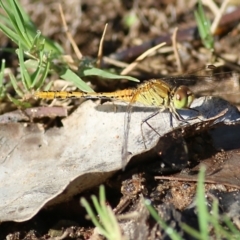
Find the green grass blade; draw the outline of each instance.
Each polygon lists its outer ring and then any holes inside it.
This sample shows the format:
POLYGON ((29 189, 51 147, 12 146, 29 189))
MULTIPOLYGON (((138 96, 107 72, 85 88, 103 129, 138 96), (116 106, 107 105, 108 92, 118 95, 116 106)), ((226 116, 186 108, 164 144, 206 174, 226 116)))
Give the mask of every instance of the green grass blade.
POLYGON ((16 50, 19 59, 19 63, 20 69, 21 79, 26 90, 30 90, 31 82, 31 78, 25 66, 24 59, 24 54, 23 49, 21 43, 19 43, 19 49, 17 49, 17 52, 16 50))
POLYGON ((4 34, 5 34, 13 41, 14 41, 17 45, 20 40, 22 44, 26 49, 29 47, 29 46, 24 37, 21 31, 19 31, 17 24, 15 20, 14 15, 12 15, 12 12, 7 12, 7 10, 5 9, 8 16, 8 22, 5 23, 5 25, 0 23, 0 27, 4 34))
POLYGON ((227 226, 231 232, 234 236, 238 236, 239 237, 235 239, 240 239, 240 232, 232 222, 229 218, 230 217, 224 216, 223 215, 223 220, 224 222, 227 226))
POLYGON ((6 63, 5 59, 2 59, 1 65, 0 76, 0 97, 2 98, 4 96, 5 88, 3 82, 4 77, 5 63, 6 63))
POLYGON ((90 67, 92 68, 86 67, 85 68, 81 68, 79 72, 80 77, 91 76, 97 76, 102 78, 111 79, 125 79, 137 82, 139 82, 139 80, 133 77, 129 76, 125 76, 114 74, 98 68, 90 67))
POLYGON ((18 42, 19 39, 19 35, 17 34, 9 28, 3 24, 0 23, 0 30, 9 38, 14 42, 16 42, 14 43, 18 42))
POLYGON ((92 196, 91 199, 92 197, 93 204, 99 217, 100 217, 101 223, 99 221, 99 230, 101 234, 107 237, 108 235, 108 233, 104 227, 103 227, 106 222, 105 219, 105 211, 104 207, 106 206, 101 206, 96 197, 97 196, 92 196))
POLYGON ((38 64, 36 69, 35 70, 31 75, 32 80, 31 81, 30 89, 36 88, 37 90, 37 84, 39 80, 39 77, 42 71, 42 63, 41 58, 39 63, 40 64, 38 64))
POLYGON ((16 1, 14 0, 10 1, 8 1, 8 3, 3 4, 3 2, 1 2, 1 5, 2 7, 5 11, 8 17, 8 25, 12 27, 17 35, 18 35, 18 42, 20 41, 24 46, 25 47, 30 48, 31 44, 30 43, 28 32, 26 30, 26 24, 24 24, 24 20, 22 16, 21 12, 16 4, 16 1))
MULTIPOLYGON (((50 81, 50 83, 49 81, 45 87, 44 86, 44 91, 49 91, 51 89, 53 82, 54 81, 50 81)), ((37 87, 36 89, 38 89, 37 87)))
POLYGON ((14 89, 19 96, 22 97, 23 95, 23 93, 18 86, 16 78, 14 77, 12 73, 9 73, 9 76, 14 89))
MULTIPOLYGON (((5 12, 7 16, 1 15, 0 18, 0 30, 6 35, 14 42, 18 44, 20 41, 25 50, 30 50, 33 45, 34 47, 33 40, 37 34, 37 29, 33 23, 28 15, 21 6, 17 0, 5 1, 4 3, 0 0, 0 6, 5 12)), ((45 39, 41 36, 40 38, 46 40, 45 46, 45 50, 50 51, 59 55, 63 53, 63 50, 60 45, 49 39, 45 37, 45 39)))
POLYGON ((67 81, 71 82, 82 91, 87 92, 93 92, 93 91, 79 76, 69 69, 67 68, 66 68, 60 73, 60 77, 67 81))
POLYGON ((31 27, 32 30, 37 31, 37 29, 31 20, 30 17, 22 7, 19 2, 18 0, 14 0, 15 2, 16 7, 19 11, 21 13, 21 17, 22 17, 24 23, 28 23, 25 25, 31 27))
POLYGON ((208 239, 208 233, 209 219, 209 215, 206 203, 205 194, 204 179, 205 169, 202 167, 200 170, 199 174, 197 187, 196 202, 198 214, 197 214, 200 231, 201 235, 201 239, 208 239))
POLYGON ((195 239, 199 239, 201 240, 202 238, 201 233, 188 225, 184 223, 182 224, 181 225, 182 229, 191 236, 195 238, 195 239))
POLYGON ((208 20, 203 9, 201 0, 199 0, 198 3, 198 10, 194 12, 195 17, 197 24, 200 36, 203 44, 207 49, 214 50, 214 38, 211 32, 211 25, 209 19, 208 20))
POLYGON ((110 219, 111 217, 111 213, 108 208, 106 204, 105 190, 103 185, 101 185, 99 189, 99 206, 98 210, 96 207, 96 209, 99 215, 101 222, 104 227, 105 231, 105 236, 108 236, 108 238, 111 238, 109 234, 110 233, 112 232, 114 228, 113 223, 110 219))
POLYGON ((211 213, 212 212, 211 216, 209 216, 209 219, 212 224, 214 228, 215 236, 216 240, 220 240, 221 238, 221 233, 222 227, 219 223, 219 216, 218 207, 218 203, 217 199, 214 199, 212 205, 212 209, 211 213))
POLYGON ((84 198, 81 199, 81 203, 85 208, 89 216, 94 224, 98 229, 99 233, 101 234, 109 240, 123 240, 121 230, 114 214, 112 210, 109 206, 106 205, 106 201, 105 192, 104 186, 100 186, 99 193, 99 200, 97 200, 96 196, 92 196, 91 199, 92 197, 93 204, 99 217, 99 220, 98 220, 90 206, 84 198))
POLYGON ((165 233, 173 240, 183 240, 179 234, 172 228, 168 226, 167 225, 161 218, 156 211, 151 205, 151 201, 147 199, 146 199, 144 203, 146 207, 150 213, 151 215, 160 226, 160 227, 164 229, 165 233))
POLYGON ((12 97, 8 94, 7 95, 7 96, 11 102, 12 102, 17 106, 21 108, 29 108, 33 106, 28 102, 23 102, 17 99, 12 97))
POLYGON ((33 88, 38 89, 43 86, 43 85, 48 73, 49 73, 51 63, 49 59, 48 59, 43 71, 39 80, 37 81, 39 82, 34 83, 34 87, 33 85, 32 88, 35 87, 33 88))
POLYGON ((90 205, 86 200, 85 198, 81 198, 80 203, 81 201, 82 206, 86 209, 87 213, 89 216, 91 220, 94 224, 96 226, 100 228, 101 228, 101 226, 98 221, 91 207, 90 206, 90 205))
POLYGON ((106 206, 106 202, 105 189, 103 185, 102 184, 99 188, 99 201, 101 206, 103 210, 102 214, 103 213, 105 215, 109 214, 108 213, 107 208, 106 208, 102 206, 106 206))
POLYGON ((11 8, 11 9, 13 12, 15 19, 11 21, 15 23, 15 29, 19 31, 17 31, 19 35, 21 35, 29 49, 31 46, 32 38, 29 34, 29 30, 28 32, 27 30, 22 12, 19 8, 16 0, 12 0, 11 2, 10 0, 11 8))

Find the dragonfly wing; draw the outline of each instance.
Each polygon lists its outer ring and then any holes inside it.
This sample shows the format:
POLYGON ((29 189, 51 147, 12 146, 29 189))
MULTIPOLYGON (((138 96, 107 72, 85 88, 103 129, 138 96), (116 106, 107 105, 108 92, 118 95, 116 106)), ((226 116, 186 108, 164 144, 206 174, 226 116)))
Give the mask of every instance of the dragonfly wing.
POLYGON ((153 107, 157 107, 161 110, 168 108, 169 101, 170 87, 166 84, 163 82, 159 80, 151 80, 147 82, 140 85, 139 86, 132 95, 132 98, 129 103, 124 119, 124 132, 122 152, 122 168, 124 169, 127 163, 128 157, 129 156, 128 149, 128 142, 130 125, 131 119, 131 115, 134 102, 135 103, 139 103, 146 106, 153 107))
POLYGON ((128 143, 129 131, 131 119, 131 115, 133 107, 133 103, 135 102, 136 94, 135 94, 132 99, 128 105, 127 110, 124 117, 124 132, 122 148, 122 170, 124 170, 127 164, 129 154, 128 149, 128 143))

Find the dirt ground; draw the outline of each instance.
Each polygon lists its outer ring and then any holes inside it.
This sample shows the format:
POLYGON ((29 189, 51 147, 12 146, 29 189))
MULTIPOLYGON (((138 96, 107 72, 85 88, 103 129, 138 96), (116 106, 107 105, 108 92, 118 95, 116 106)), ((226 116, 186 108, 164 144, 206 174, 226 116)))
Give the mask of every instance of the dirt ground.
MULTIPOLYGON (((239 82, 225 81, 230 72, 240 72, 240 26, 239 22, 240 10, 240 5, 231 5, 234 13, 229 14, 225 11, 214 34, 215 52, 214 54, 203 46, 199 36, 193 12, 198 7, 195 0, 183 1, 166 0, 162 1, 147 0, 143 1, 118 1, 90 0, 52 1, 46 0, 40 1, 20 0, 21 5, 29 14, 32 20, 43 35, 56 41, 62 46, 66 54, 76 57, 63 29, 58 3, 62 4, 68 27, 83 56, 97 59, 99 44, 106 23, 108 23, 107 31, 104 39, 102 68, 113 69, 118 73, 122 69, 121 64, 131 63, 140 55, 150 48, 165 41, 167 45, 155 52, 139 63, 136 68, 128 73, 142 81, 154 78, 163 78, 169 76, 185 76, 189 73, 199 76, 206 73, 202 70, 208 64, 213 64, 218 67, 212 74, 214 81, 220 81, 210 89, 202 89, 199 83, 193 86, 197 97, 203 94, 219 95, 239 108, 240 103, 239 92, 239 82), (178 53, 174 52, 173 41, 173 34, 176 28, 178 29, 176 41, 178 53), (117 65, 110 60, 118 61, 117 65)), ((148 229, 132 227, 148 239, 169 239, 147 214, 143 211, 140 201, 142 195, 150 198, 165 221, 181 233, 184 239, 195 239, 183 233, 180 227, 181 221, 189 224, 197 229, 197 220, 194 208, 189 207, 194 198, 196 189, 196 179, 186 179, 178 175, 175 179, 156 179, 156 177, 183 170, 188 171, 195 166, 202 160, 214 155, 215 159, 226 158, 225 152, 219 153, 211 144, 211 138, 206 130, 193 136, 188 135, 185 140, 191 150, 189 155, 192 160, 191 164, 185 163, 173 169, 162 171, 155 159, 151 159, 151 164, 138 166, 134 165, 125 171, 117 173, 104 184, 106 188, 107 201, 117 214, 138 211, 141 215, 138 220, 147 222, 148 229)), ((29 220, 21 223, 7 222, 0 224, 0 239, 16 240, 21 239, 88 239, 92 236, 94 227, 91 222, 85 219, 86 214, 79 204, 80 197, 85 196, 88 200, 91 194, 98 194, 98 185, 96 187, 74 197, 69 201, 50 208, 41 210, 36 216, 29 220)), ((230 206, 231 194, 236 194, 239 202, 239 183, 218 183, 216 179, 205 184, 207 193, 216 196, 220 196, 224 199, 221 203, 223 213, 230 211, 226 206, 230 206)), ((91 85, 95 91, 113 91, 134 86, 134 83, 125 80, 117 81, 105 81, 101 79, 91 78, 91 85)), ((1 54, 1 58, 6 58, 8 67, 17 68, 16 55, 1 54)), ((14 46, 1 32, 0 38, 1 48, 14 46)), ((205 5, 206 15, 213 21, 217 16, 205 5)), ((61 117, 49 123, 49 127, 59 124, 61 117)), ((240 227, 239 216, 232 216, 235 221, 236 226, 240 227)), ((214 1, 220 7, 221 1, 214 1)), ((238 163, 235 174, 240 169, 238 163)), ((76 107, 71 107, 71 111, 74 111, 76 107)), ((222 179, 228 179, 225 174, 222 179)), ((232 11, 229 7, 226 11, 232 11)), ((144 239, 139 237, 134 239, 144 239)))

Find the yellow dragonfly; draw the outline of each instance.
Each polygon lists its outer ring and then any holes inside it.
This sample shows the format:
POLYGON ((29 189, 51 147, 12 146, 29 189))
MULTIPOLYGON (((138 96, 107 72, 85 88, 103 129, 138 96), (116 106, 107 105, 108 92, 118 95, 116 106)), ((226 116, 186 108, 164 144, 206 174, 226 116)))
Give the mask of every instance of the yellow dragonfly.
MULTIPOLYGON (((139 84, 137 88, 121 90, 113 92, 98 92, 100 93, 92 92, 83 92, 51 91, 45 91, 35 92, 35 97, 43 99, 53 99, 57 98, 62 99, 73 98, 96 99, 110 99, 117 100, 129 103, 124 124, 124 132, 123 145, 122 152, 123 168, 125 167, 128 154, 127 149, 129 128, 130 124, 131 110, 131 106, 136 103, 146 106, 159 108, 158 113, 167 109, 172 113, 175 118, 179 120, 183 120, 181 116, 177 111, 177 109, 185 109, 189 108, 194 99, 194 95, 187 86, 182 85, 178 87, 173 87, 163 81, 159 79, 153 79, 145 82, 141 84, 139 84)), ((142 124, 148 120, 156 114, 156 112, 143 120, 141 126, 141 132, 142 130, 142 124)), ((151 128, 149 124, 147 125, 151 128)), ((143 139, 144 142, 144 136, 143 139)))

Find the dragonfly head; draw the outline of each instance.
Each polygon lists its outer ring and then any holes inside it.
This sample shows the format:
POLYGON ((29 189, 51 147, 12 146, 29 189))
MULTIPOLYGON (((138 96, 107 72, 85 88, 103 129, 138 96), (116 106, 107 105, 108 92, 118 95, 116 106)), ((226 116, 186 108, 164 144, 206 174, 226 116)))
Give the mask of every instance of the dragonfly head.
POLYGON ((180 86, 175 90, 173 98, 174 106, 176 109, 180 109, 189 108, 194 99, 194 95, 191 91, 187 86, 180 86))

